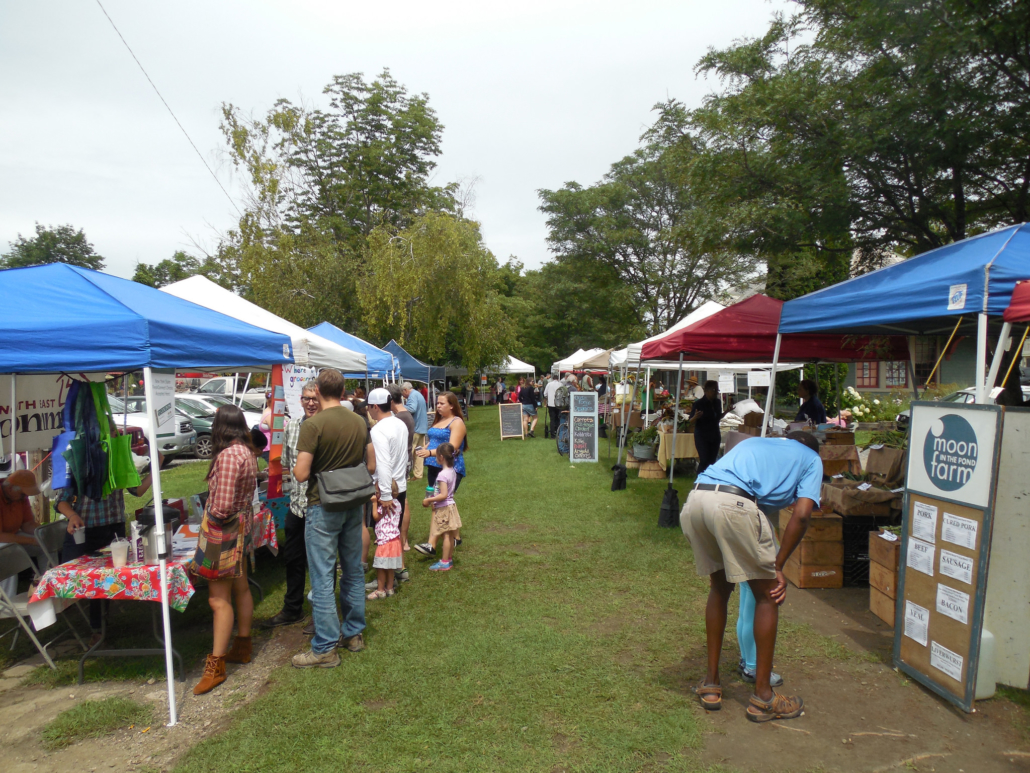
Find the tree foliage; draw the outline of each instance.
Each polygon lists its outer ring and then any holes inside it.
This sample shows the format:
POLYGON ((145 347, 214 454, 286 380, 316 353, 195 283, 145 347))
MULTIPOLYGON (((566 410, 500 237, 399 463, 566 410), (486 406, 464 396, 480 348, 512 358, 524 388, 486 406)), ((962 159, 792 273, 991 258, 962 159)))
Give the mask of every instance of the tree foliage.
POLYGON ((175 252, 170 259, 165 259, 155 264, 148 264, 138 261, 132 280, 151 287, 160 288, 196 275, 202 275, 228 289, 235 289, 235 278, 231 270, 227 270, 227 265, 223 255, 217 257, 207 256, 202 260, 181 250, 175 252))
POLYGON ((367 329, 379 340, 395 339, 415 356, 433 362, 459 362, 471 371, 502 362, 512 349, 515 340, 513 320, 504 313, 497 289, 499 279, 496 259, 483 245, 477 224, 448 214, 431 212, 418 218, 407 228, 400 230, 384 226, 377 227, 369 237, 364 276, 358 284, 358 295, 367 329))
POLYGON ((86 238, 83 229, 76 229, 71 225, 61 225, 48 227, 35 223, 35 237, 27 239, 19 233, 11 246, 11 251, 0 256, 0 269, 16 268, 56 263, 63 263, 99 271, 104 269, 105 259, 95 251, 94 247, 86 238))

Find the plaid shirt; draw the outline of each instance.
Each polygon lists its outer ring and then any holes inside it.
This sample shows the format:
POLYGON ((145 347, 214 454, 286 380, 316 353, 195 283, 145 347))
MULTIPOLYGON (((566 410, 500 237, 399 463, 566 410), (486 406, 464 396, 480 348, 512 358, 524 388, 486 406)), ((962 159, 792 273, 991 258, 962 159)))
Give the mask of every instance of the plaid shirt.
POLYGON ((291 419, 286 428, 282 454, 282 465, 284 472, 289 471, 291 476, 292 483, 290 493, 290 512, 300 518, 304 518, 307 506, 307 482, 301 483, 292 478, 292 470, 297 461, 297 448, 299 440, 301 427, 304 420, 303 416, 296 419, 291 419))
POLYGON ((124 491, 120 489, 113 491, 109 496, 102 500, 96 501, 80 496, 77 501, 74 489, 70 487, 62 490, 57 502, 67 502, 83 520, 87 527, 95 527, 118 523, 125 523, 126 517, 125 512, 124 491))
POLYGON ((251 451, 241 443, 234 443, 216 456, 211 476, 208 483, 209 493, 207 508, 213 515, 223 519, 238 513, 251 510, 255 492, 257 467, 256 459, 251 451))

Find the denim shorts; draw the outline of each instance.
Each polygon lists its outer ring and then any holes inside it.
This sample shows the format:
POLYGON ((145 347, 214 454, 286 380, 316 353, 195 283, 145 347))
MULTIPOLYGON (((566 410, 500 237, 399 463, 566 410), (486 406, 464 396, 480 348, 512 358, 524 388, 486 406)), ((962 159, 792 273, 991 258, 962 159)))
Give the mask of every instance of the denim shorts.
POLYGON ((536 406, 526 404, 522 404, 523 414, 535 417, 537 414, 537 410, 536 406))

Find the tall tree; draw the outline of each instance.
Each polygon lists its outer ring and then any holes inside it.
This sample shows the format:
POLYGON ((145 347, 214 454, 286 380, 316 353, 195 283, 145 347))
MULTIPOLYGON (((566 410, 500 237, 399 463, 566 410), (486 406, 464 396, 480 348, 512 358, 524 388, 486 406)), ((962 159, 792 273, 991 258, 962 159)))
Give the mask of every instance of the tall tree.
POLYGON ((63 225, 46 227, 36 222, 35 228, 36 236, 28 240, 19 233, 9 252, 0 256, 0 268, 15 268, 56 263, 62 263, 100 271, 105 267, 105 259, 96 252, 92 244, 88 242, 82 229, 76 230, 72 225, 63 225))
POLYGON ((207 256, 202 260, 183 251, 176 251, 170 259, 165 259, 155 264, 137 263, 133 281, 153 287, 160 288, 195 275, 202 275, 228 289, 235 289, 233 276, 227 271, 224 263, 214 256, 207 256))

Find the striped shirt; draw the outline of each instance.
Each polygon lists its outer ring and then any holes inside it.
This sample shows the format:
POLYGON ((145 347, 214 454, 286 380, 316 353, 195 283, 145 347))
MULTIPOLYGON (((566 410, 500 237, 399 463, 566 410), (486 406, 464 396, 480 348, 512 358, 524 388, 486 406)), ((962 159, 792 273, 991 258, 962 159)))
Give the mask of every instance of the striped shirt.
POLYGON ((291 419, 286 427, 281 461, 284 473, 289 472, 292 482, 290 490, 290 510, 292 514, 300 518, 304 518, 307 506, 307 482, 301 483, 292 477, 292 470, 297 461, 297 447, 300 435, 301 426, 304 420, 303 416, 296 419, 291 419))

